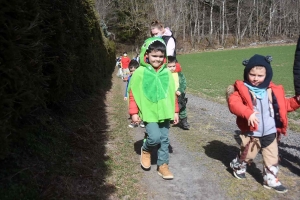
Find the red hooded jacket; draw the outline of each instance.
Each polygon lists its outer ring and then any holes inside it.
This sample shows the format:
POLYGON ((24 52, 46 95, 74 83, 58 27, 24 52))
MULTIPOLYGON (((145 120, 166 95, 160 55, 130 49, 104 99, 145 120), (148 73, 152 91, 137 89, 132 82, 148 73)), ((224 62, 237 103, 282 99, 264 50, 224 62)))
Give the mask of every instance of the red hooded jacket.
MULTIPOLYGON (((250 116, 254 111, 253 108, 253 104, 248 88, 245 86, 243 81, 236 81, 234 85, 235 90, 228 98, 228 105, 230 112, 237 116, 236 122, 238 126, 242 132, 253 131, 257 130, 257 125, 254 127, 248 125, 248 120, 250 116)), ((284 89, 282 85, 275 85, 272 81, 268 87, 272 89, 273 94, 276 98, 279 109, 280 122, 282 123, 282 127, 277 127, 277 132, 286 135, 287 128, 288 124, 287 112, 291 112, 294 111, 300 107, 300 102, 297 102, 295 97, 290 98, 286 98, 285 95, 284 89)))

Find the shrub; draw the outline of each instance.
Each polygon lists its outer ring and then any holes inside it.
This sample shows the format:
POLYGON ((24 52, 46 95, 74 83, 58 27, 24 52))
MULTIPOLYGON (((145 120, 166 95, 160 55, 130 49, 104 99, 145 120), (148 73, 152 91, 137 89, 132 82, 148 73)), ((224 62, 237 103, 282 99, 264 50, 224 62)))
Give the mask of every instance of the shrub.
POLYGON ((34 111, 42 107, 46 108, 50 105, 54 104, 59 106, 59 103, 65 101, 68 94, 78 90, 87 93, 91 93, 102 84, 101 79, 110 75, 114 69, 115 53, 114 45, 109 41, 104 41, 101 31, 99 19, 94 12, 93 1, 89 0, 30 0, 24 1, 11 0, 0 2, 0 22, 1 26, 0 33, 0 93, 1 97, 0 102, 0 158, 4 158, 8 153, 10 144, 20 139, 22 133, 22 123, 31 123, 27 120, 34 118, 34 111))

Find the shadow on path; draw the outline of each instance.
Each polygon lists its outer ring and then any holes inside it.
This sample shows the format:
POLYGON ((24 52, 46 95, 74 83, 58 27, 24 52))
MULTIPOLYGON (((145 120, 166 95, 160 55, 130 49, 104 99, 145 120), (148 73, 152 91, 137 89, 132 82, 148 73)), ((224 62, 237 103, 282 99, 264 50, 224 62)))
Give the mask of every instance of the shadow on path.
MULTIPOLYGON (((206 146, 202 147, 205 149, 205 154, 209 157, 218 160, 222 162, 224 166, 226 166, 228 173, 232 174, 232 170, 229 165, 230 165, 230 163, 236 156, 239 152, 239 148, 235 146, 231 146, 224 143, 220 141, 214 140, 210 142, 206 146)), ((251 163, 253 164, 247 166, 247 171, 257 182, 262 183, 263 183, 262 174, 262 170, 258 169, 255 163, 251 163)))
MULTIPOLYGON (((300 151, 300 147, 298 146, 290 145, 283 143, 285 142, 281 142, 278 144, 279 148, 279 155, 280 159, 279 163, 284 167, 288 168, 291 172, 299 176, 300 176, 300 158, 292 154, 287 151, 287 148, 292 149, 294 150, 292 151, 300 151)), ((241 144, 241 140, 239 136, 240 132, 241 131, 237 130, 235 132, 234 139, 236 140, 237 144, 241 144)), ((261 151, 258 153, 261 154, 261 151)))
MULTIPOLYGON (((157 164, 157 150, 159 149, 159 145, 156 145, 158 146, 154 147, 151 153, 151 165, 153 165, 157 164)), ((137 153, 135 154, 141 155, 141 148, 143 144, 143 140, 139 140, 135 142, 134 145, 134 151, 137 153)), ((169 153, 173 153, 173 148, 170 144, 169 147, 169 153)))

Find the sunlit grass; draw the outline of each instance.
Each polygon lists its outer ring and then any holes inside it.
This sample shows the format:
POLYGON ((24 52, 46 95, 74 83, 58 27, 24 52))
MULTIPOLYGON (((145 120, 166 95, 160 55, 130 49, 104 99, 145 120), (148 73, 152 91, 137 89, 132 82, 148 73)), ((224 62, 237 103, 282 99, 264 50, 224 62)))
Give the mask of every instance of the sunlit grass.
MULTIPOLYGON (((190 93, 205 96, 203 97, 212 98, 219 102, 225 102, 225 90, 227 86, 234 83, 234 81, 238 79, 243 80, 243 73, 244 67, 241 62, 245 59, 248 59, 255 54, 270 55, 274 58, 271 63, 273 71, 273 83, 283 85, 287 96, 294 96, 293 73, 293 69, 294 55, 296 46, 294 45, 278 46, 271 46, 258 48, 240 49, 218 51, 197 53, 193 54, 179 55, 178 60, 182 67, 182 71, 187 79, 187 89, 190 93)), ((300 111, 298 110, 294 116, 299 118, 300 111)))

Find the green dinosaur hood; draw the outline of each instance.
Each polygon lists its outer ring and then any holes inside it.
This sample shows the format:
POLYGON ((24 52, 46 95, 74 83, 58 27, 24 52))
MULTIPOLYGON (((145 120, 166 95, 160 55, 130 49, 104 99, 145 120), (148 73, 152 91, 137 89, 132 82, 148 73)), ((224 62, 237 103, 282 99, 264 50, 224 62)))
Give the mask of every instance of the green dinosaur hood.
POLYGON ((141 67, 142 66, 151 67, 152 69, 152 66, 148 63, 145 62, 145 55, 147 50, 150 45, 151 44, 156 41, 160 41, 161 42, 165 45, 166 45, 164 41, 162 41, 164 40, 158 37, 151 37, 147 39, 146 39, 143 44, 141 48, 139 58, 141 67))
POLYGON ((166 66, 166 63, 163 64, 157 72, 150 64, 145 62, 145 55, 149 45, 156 41, 159 41, 165 44, 161 38, 155 37, 146 39, 144 43, 141 48, 140 55, 140 67, 135 71, 130 80, 127 93, 132 92, 135 100, 139 108, 139 115, 144 121, 149 122, 160 122, 166 119, 173 119, 175 111, 175 85, 174 80, 170 71, 166 66))

